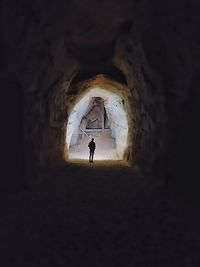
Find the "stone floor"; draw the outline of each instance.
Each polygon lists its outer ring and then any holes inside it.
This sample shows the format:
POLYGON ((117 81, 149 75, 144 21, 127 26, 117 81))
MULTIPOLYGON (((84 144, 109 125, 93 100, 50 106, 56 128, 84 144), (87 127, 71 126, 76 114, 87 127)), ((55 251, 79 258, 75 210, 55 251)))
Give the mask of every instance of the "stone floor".
MULTIPOLYGON (((104 136, 100 135, 94 137, 94 140, 96 144, 96 148, 94 156, 94 160, 118 160, 118 158, 115 147, 115 140, 111 137, 106 135, 104 136)), ((92 136, 90 137, 85 137, 83 140, 79 141, 77 145, 74 145, 70 147, 69 154, 69 159, 88 159, 89 153, 88 143, 91 141, 92 136)))
POLYGON ((145 179, 139 174, 135 168, 131 168, 122 163, 118 165, 109 162, 98 164, 66 164, 57 169, 53 169, 43 173, 42 177, 37 182, 33 190, 8 197, 1 202, 0 231, 0 266, 4 267, 21 266, 31 267, 42 266, 53 267, 57 266, 78 267, 86 266, 103 267, 119 266, 126 267, 170 267, 177 266, 200 267, 200 244, 199 209, 192 205, 184 202, 165 189, 159 188, 148 190, 145 185, 145 179))

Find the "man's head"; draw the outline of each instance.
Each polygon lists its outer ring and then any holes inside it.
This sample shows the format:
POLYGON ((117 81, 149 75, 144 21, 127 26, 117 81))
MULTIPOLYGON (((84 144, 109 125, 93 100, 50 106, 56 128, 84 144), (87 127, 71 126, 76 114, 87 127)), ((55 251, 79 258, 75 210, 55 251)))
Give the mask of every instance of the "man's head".
POLYGON ((94 141, 94 138, 92 138, 92 141, 94 141))

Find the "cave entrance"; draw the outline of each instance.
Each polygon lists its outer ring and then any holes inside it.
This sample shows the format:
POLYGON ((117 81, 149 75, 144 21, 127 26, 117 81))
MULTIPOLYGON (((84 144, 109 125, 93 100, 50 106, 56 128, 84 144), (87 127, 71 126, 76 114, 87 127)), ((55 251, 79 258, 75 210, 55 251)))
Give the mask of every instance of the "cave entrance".
POLYGON ((118 95, 105 89, 97 88, 93 88, 80 99, 75 105, 70 114, 68 119, 66 136, 67 156, 68 159, 88 159, 88 143, 93 137, 96 145, 94 160, 122 160, 127 146, 128 126, 127 116, 123 106, 122 98, 118 95))

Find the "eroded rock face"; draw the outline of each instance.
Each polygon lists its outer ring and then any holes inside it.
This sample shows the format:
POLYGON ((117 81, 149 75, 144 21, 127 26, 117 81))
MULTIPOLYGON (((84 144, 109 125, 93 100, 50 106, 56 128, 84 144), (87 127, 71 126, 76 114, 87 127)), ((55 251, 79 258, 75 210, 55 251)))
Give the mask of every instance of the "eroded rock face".
POLYGON ((158 0, 150 1, 77 1, 31 1, 23 0, 18 3, 3 1, 2 3, 2 60, 4 64, 4 71, 24 89, 25 152, 35 168, 45 165, 49 162, 58 162, 62 160, 65 141, 65 132, 68 115, 69 96, 76 96, 79 91, 79 83, 83 80, 87 80, 98 74, 106 74, 129 88, 131 110, 130 115, 132 123, 131 157, 143 172, 157 174, 157 177, 164 173, 166 168, 171 173, 173 168, 171 155, 175 155, 176 145, 176 132, 183 118, 183 111, 190 99, 191 92, 198 83, 193 81, 198 77, 200 56, 198 30, 199 19, 197 1, 177 1, 162 3, 158 0))

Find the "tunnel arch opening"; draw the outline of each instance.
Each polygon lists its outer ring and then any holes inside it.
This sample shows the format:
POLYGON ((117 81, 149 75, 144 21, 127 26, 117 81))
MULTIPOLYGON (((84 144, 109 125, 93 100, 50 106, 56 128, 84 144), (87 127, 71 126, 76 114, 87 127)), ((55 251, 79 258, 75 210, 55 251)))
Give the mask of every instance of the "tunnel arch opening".
POLYGON ((66 130, 66 140, 65 144, 64 157, 66 160, 79 159, 88 159, 88 149, 87 145, 90 139, 94 138, 96 143, 95 160, 125 160, 128 153, 128 142, 129 130, 128 116, 124 106, 124 100, 120 93, 116 91, 114 92, 106 88, 96 85, 85 92, 76 100, 69 113, 66 130))

